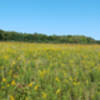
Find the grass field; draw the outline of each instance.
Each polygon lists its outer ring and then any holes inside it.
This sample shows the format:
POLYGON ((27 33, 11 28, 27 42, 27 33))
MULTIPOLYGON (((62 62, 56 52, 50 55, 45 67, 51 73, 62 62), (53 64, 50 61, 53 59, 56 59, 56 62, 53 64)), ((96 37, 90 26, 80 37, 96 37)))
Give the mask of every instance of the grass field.
POLYGON ((47 44, 23 43, 19 43, 1 42, 0 45, 0 100, 100 100, 100 46, 98 45, 84 45, 54 44, 47 44))

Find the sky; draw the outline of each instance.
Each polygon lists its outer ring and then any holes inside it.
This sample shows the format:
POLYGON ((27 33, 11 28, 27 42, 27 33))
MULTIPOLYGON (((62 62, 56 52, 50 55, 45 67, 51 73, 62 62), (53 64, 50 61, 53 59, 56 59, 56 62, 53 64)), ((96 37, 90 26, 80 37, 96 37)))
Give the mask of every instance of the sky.
POLYGON ((55 35, 53 34, 60 35, 84 35, 92 37, 98 40, 100 40, 100 0, 0 0, 0 29, 11 31, 23 32, 32 33, 36 32, 45 34, 50 35, 55 35))

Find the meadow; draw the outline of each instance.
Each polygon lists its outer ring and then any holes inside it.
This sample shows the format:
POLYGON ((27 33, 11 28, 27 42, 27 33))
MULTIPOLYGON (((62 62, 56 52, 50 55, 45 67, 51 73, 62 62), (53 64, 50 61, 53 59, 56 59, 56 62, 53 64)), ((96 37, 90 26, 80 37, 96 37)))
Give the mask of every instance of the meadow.
POLYGON ((29 43, 8 42, 1 42, 0 45, 0 100, 100 100, 100 45, 82 45, 76 44, 78 45, 72 44, 49 44, 29 43))

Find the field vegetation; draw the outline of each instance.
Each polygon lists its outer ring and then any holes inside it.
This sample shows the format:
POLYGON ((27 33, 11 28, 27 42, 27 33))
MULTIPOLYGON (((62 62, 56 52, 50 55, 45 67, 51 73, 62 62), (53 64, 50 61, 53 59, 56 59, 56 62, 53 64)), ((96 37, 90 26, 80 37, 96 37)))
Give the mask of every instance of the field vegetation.
POLYGON ((86 45, 66 44, 45 44, 29 43, 9 42, 1 42, 0 45, 0 100, 100 100, 100 46, 98 45, 86 45))

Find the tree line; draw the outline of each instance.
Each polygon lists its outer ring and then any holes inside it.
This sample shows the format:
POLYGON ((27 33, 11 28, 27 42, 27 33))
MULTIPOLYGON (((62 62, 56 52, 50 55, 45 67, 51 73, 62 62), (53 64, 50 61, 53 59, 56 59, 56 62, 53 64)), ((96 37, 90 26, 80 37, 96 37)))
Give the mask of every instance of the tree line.
POLYGON ((51 35, 49 36, 44 34, 36 33, 31 34, 29 33, 23 33, 12 31, 8 31, 0 30, 0 41, 17 41, 28 42, 32 42, 47 43, 76 43, 85 44, 96 43, 100 44, 100 41, 98 41, 90 37, 82 36, 75 35, 77 36, 70 35, 64 36, 51 35))

